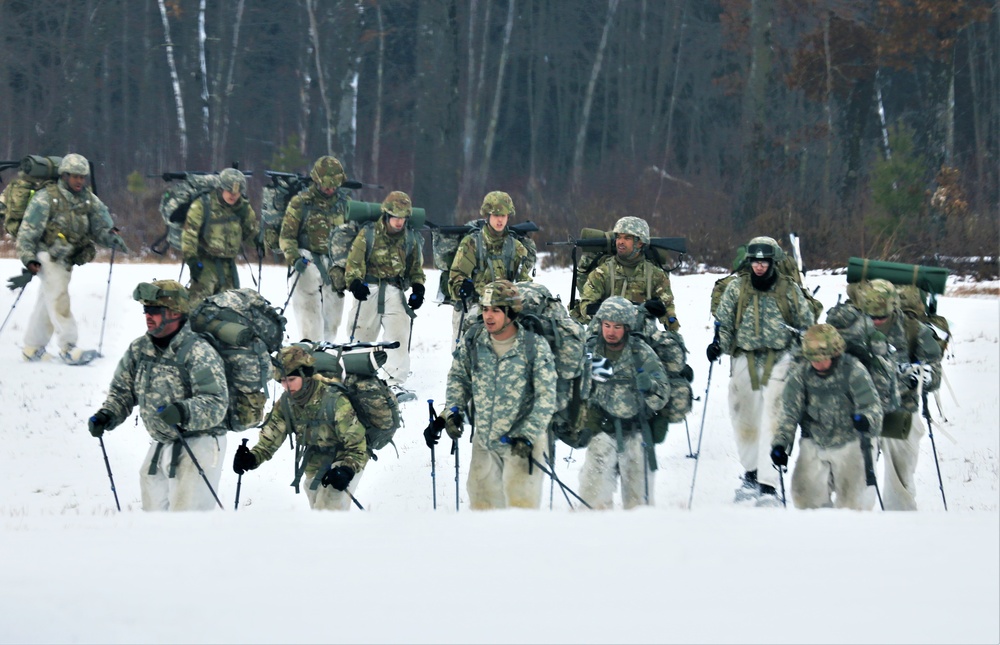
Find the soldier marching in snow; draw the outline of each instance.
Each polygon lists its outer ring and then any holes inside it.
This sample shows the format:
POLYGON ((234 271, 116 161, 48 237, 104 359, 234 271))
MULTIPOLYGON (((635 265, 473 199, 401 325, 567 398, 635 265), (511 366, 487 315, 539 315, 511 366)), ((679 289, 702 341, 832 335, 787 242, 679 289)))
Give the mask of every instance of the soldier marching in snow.
POLYGON ((89 161, 80 154, 71 153, 63 157, 58 169, 60 176, 59 180, 36 192, 27 206, 17 237, 16 250, 26 271, 9 281, 10 289, 23 288, 34 275, 38 275, 41 283, 38 299, 25 332, 23 356, 26 361, 39 361, 47 358, 46 347, 54 332, 59 345, 59 355, 68 365, 86 364, 96 356, 96 351, 77 348, 78 328, 70 307, 69 284, 74 266, 84 265, 95 258, 95 243, 126 253, 130 252, 115 228, 107 207, 86 185, 90 171, 89 161))
POLYGON ((813 314, 799 286, 777 272, 774 261, 779 247, 772 237, 754 237, 747 246, 751 270, 749 274, 741 275, 727 285, 715 313, 720 336, 707 347, 706 354, 710 362, 717 360, 723 352, 731 355, 731 378, 729 386, 729 410, 740 461, 744 469, 743 488, 737 494, 738 501, 744 497, 759 498, 758 503, 765 505, 778 503, 777 492, 778 474, 768 466, 772 442, 777 428, 782 389, 797 348, 796 330, 809 328, 814 322, 813 314))
POLYGON ((143 304, 147 333, 132 342, 119 362, 103 405, 89 420, 89 431, 95 438, 121 424, 137 405, 143 423, 152 440, 140 470, 140 485, 143 511, 210 510, 216 506, 214 495, 221 476, 227 429, 224 425, 229 400, 223 360, 209 342, 191 331, 187 323, 190 304, 187 290, 175 280, 158 280, 151 283, 140 283, 133 292, 133 298, 143 304), (183 436, 198 462, 194 463, 182 448, 179 433, 183 436), (199 474, 198 463, 212 487, 199 474))
POLYGON ((829 507, 872 510, 876 493, 867 483, 870 477, 874 481, 872 436, 877 436, 882 423, 883 412, 878 393, 868 372, 858 359, 844 352, 845 342, 836 329, 827 323, 810 327, 802 337, 802 357, 789 370, 783 390, 778 426, 772 443, 771 460, 778 467, 786 466, 794 443, 796 428, 801 427, 799 453, 792 476, 791 488, 792 500, 796 508, 809 509, 829 507))
POLYGON ((472 454, 467 486, 471 508, 478 510, 512 507, 538 508, 541 502, 542 472, 532 461, 541 462, 545 451, 547 427, 556 408, 556 375, 552 353, 545 339, 518 327, 516 319, 523 306, 517 288, 510 281, 502 280, 486 285, 481 300, 483 323, 474 325, 468 330, 454 353, 448 377, 446 431, 454 441, 462 437, 465 417, 474 422, 472 454))
POLYGON ((333 266, 330 254, 330 234, 338 226, 344 223, 348 208, 348 195, 340 188, 346 178, 341 162, 331 156, 321 156, 314 164, 310 174, 312 182, 290 200, 281 225, 279 243, 289 268, 298 272, 295 290, 291 296, 302 339, 318 341, 334 342, 343 313, 345 287, 343 269, 333 266), (331 270, 340 274, 335 282, 331 275, 331 270))
POLYGON ((339 389, 314 377, 315 358, 299 346, 290 346, 281 349, 279 364, 274 371, 274 379, 280 382, 285 391, 276 403, 260 432, 258 443, 252 448, 241 445, 234 456, 233 469, 240 475, 271 459, 284 442, 287 435, 294 434, 296 441, 295 477, 293 483, 297 491, 301 478, 305 477, 307 497, 311 508, 317 510, 349 510, 351 503, 350 495, 358 487, 367 458, 365 432, 348 397, 339 389))

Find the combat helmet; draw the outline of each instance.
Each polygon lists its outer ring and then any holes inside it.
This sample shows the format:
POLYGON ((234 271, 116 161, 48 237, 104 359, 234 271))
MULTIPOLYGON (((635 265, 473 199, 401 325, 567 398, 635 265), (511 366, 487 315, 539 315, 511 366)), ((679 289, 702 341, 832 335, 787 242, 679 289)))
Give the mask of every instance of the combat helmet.
POLYGON ((247 191, 247 183, 245 175, 239 170, 235 168, 226 168, 219 172, 220 189, 241 195, 246 195, 247 191))
POLYGON ((315 358, 304 348, 296 345, 292 345, 281 348, 276 359, 272 361, 275 365, 273 372, 274 380, 280 381, 284 378, 292 376, 311 377, 314 372, 315 358))
POLYGON ((339 160, 331 156, 322 156, 316 160, 310 173, 310 177, 317 188, 325 190, 338 189, 347 178, 342 165, 339 160))
POLYGON ((885 279, 873 279, 861 290, 861 308, 868 316, 881 318, 890 316, 900 305, 899 295, 894 285, 885 279))
POLYGON ((162 306, 173 311, 185 314, 190 313, 190 304, 188 290, 176 280, 157 280, 139 283, 134 290, 132 295, 133 299, 147 306, 162 306))
POLYGON ((516 212, 511 198, 508 193, 501 191, 492 191, 485 196, 480 211, 480 215, 487 218, 492 215, 505 215, 512 218, 516 212))
POLYGON ((76 153, 69 153, 63 157, 58 167, 58 174, 68 174, 86 176, 90 175, 90 165, 87 159, 81 155, 76 153))
POLYGON ((648 245, 650 241, 650 230, 647 222, 640 218, 632 216, 627 216, 619 219, 615 224, 612 232, 616 234, 624 234, 631 235, 636 238, 644 245, 648 245))
POLYGON ((506 308, 509 317, 513 319, 513 314, 521 312, 523 308, 523 302, 520 294, 516 286, 510 280, 499 280, 487 284, 484 289, 480 302, 482 307, 487 307, 506 308))
POLYGON ((629 328, 633 327, 635 323, 637 311, 635 306, 628 300, 620 296, 611 296, 602 303, 594 316, 595 319, 612 323, 621 324, 629 328))
POLYGON ((808 361, 820 361, 843 355, 846 345, 844 340, 836 328, 829 324, 816 324, 807 329, 802 338, 802 354, 808 361))
POLYGON ((765 236, 759 236, 750 240, 747 246, 746 257, 746 261, 749 265, 750 261, 764 259, 774 261, 778 256, 780 249, 778 242, 773 238, 765 236))
POLYGON ((401 191, 392 191, 386 196, 381 205, 382 212, 392 217, 405 218, 409 218, 412 214, 412 203, 410 197, 405 193, 401 191))

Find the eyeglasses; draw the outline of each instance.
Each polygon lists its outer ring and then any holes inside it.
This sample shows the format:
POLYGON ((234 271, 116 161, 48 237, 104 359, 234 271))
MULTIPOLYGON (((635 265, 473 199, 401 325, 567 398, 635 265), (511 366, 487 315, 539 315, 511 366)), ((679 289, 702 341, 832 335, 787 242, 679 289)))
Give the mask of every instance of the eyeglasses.
POLYGON ((751 261, 751 265, 761 265, 765 266, 770 264, 770 260, 764 259, 762 260, 753 260, 751 261))
POLYGON ((882 322, 888 319, 889 317, 888 315, 882 316, 874 316, 874 315, 870 317, 873 321, 874 322, 882 322))
POLYGON ((163 315, 167 307, 162 306, 150 305, 144 305, 143 310, 144 314, 157 316, 158 315, 163 315))

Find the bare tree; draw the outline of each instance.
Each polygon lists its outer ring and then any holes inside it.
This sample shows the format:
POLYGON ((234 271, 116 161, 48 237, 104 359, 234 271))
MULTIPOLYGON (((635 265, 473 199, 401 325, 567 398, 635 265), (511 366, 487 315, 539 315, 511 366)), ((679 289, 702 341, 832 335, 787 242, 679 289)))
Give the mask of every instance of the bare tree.
POLYGON ((325 153, 330 154, 333 150, 333 137, 335 133, 334 117, 326 87, 326 82, 320 47, 319 29, 313 0, 305 0, 306 9, 309 21, 309 34, 313 52, 320 97, 324 108, 325 129, 325 153))
MULTIPOLYGON (((507 17, 505 22, 504 33, 497 70, 497 78, 490 112, 488 120, 483 148, 483 156, 477 183, 479 192, 483 192, 489 177, 490 166, 498 123, 501 99, 504 94, 504 75, 509 55, 509 48, 515 13, 515 0, 509 0, 507 17)), ((611 0, 615 3, 619 0, 611 0)))
POLYGON ((181 165, 186 167, 188 156, 188 142, 186 121, 181 87, 176 65, 174 59, 174 47, 171 35, 165 0, 157 0, 160 11, 164 33, 165 43, 165 50, 171 78, 178 126, 178 136, 180 147, 181 165))
POLYGON ((585 144, 596 84, 600 74, 605 50, 619 0, 608 0, 608 6, 600 43, 596 52, 581 111, 581 118, 577 132, 576 143, 574 149, 571 176, 571 184, 574 191, 578 190, 582 176, 583 158, 585 144))

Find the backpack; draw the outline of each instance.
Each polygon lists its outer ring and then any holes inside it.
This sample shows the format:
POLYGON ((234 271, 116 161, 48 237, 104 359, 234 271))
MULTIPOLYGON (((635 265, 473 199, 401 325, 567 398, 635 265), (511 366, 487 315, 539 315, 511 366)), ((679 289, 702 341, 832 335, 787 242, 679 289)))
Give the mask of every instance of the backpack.
POLYGON ((884 412, 888 413, 899 408, 901 403, 895 366, 889 355, 889 349, 886 337, 876 329, 870 318, 850 302, 837 304, 826 313, 826 322, 836 328, 846 343, 846 352, 856 357, 869 372, 880 398, 884 412))
MULTIPOLYGON (((286 320, 265 298, 252 289, 242 288, 229 290, 206 298, 189 314, 189 323, 192 330, 210 342, 223 359, 229 396, 229 407, 224 424, 230 431, 241 431, 261 425, 268 393, 267 388, 272 374, 270 354, 281 348, 286 320)), ((184 354, 193 346, 192 341, 178 350, 178 361, 183 362, 184 354)))
MULTIPOLYGON (((459 245, 466 235, 482 230, 487 224, 485 219, 476 219, 459 226, 438 226, 431 223, 433 266, 440 271, 439 286, 439 298, 442 303, 452 303, 449 285, 450 269, 459 245)), ((512 233, 514 238, 522 243, 528 252, 526 261, 532 268, 532 276, 534 276, 534 268, 537 257, 537 247, 535 242, 529 237, 529 233, 541 230, 531 220, 508 226, 508 230, 512 233)), ((477 254, 480 264, 485 262, 485 249, 480 238, 477 238, 477 254)), ((506 269, 510 275, 514 270, 513 257, 505 258, 506 269)), ((518 276, 514 275, 512 280, 516 280, 518 276)))
POLYGON ((303 176, 293 173, 281 173, 265 169, 265 175, 271 179, 271 183, 262 188, 260 236, 258 242, 266 248, 277 253, 281 253, 278 242, 281 227, 285 212, 292 197, 308 187, 311 180, 308 175, 303 176))
POLYGON ((212 191, 219 188, 219 175, 211 173, 184 172, 186 173, 164 173, 163 178, 168 181, 174 181, 162 195, 159 206, 159 212, 167 228, 166 233, 150 245, 150 249, 161 256, 167 249, 164 243, 179 251, 181 247, 181 238, 188 210, 195 199, 202 199, 206 223, 210 207, 208 200, 212 191))
MULTIPOLYGON (((342 391, 348 398, 366 432, 367 451, 373 460, 378 460, 375 452, 392 443, 396 431, 403 425, 397 400, 385 382, 377 376, 377 370, 387 361, 384 349, 367 352, 346 352, 338 356, 324 351, 324 345, 305 343, 295 343, 310 352, 316 360, 315 371, 322 381, 342 391)), ((328 416, 334 415, 331 410, 328 416)))
POLYGON ((908 344, 911 348, 915 345, 919 329, 919 322, 930 327, 938 344, 941 348, 943 355, 947 348, 951 337, 950 326, 946 318, 937 314, 937 303, 935 295, 914 285, 896 285, 896 289, 900 299, 900 307, 906 316, 904 323, 908 344))
MULTIPOLYGON (((803 285, 802 278, 795 259, 779 247, 775 259, 775 268, 778 274, 798 285, 813 314, 814 320, 818 321, 824 310, 824 305, 803 285)), ((726 287, 731 281, 742 275, 748 275, 751 270, 749 263, 746 259, 746 245, 741 245, 738 249, 733 265, 733 272, 729 275, 716 281, 713 287, 710 303, 710 310, 713 317, 726 287)), ((788 311, 781 309, 787 323, 789 321, 788 311)), ((778 300, 780 305, 783 300, 778 300)))
MULTIPOLYGON (((341 292, 345 290, 344 274, 350 249, 359 232, 366 230, 366 262, 370 258, 374 241, 374 225, 381 216, 381 204, 349 200, 346 221, 331 231, 328 247, 331 260, 330 276, 333 282, 334 289, 341 292)), ((405 230, 405 251, 407 258, 419 240, 416 232, 423 229, 426 216, 424 208, 414 207, 405 230)))
POLYGON ((0 221, 9 235, 15 240, 28 205, 35 193, 56 182, 59 178, 58 167, 61 162, 61 157, 30 155, 21 160, 17 177, 6 186, 0 194, 0 221))

